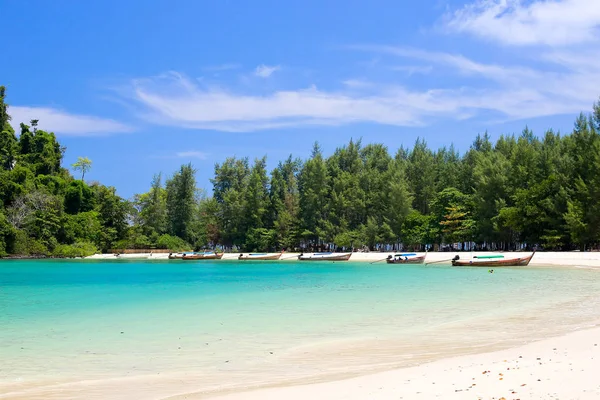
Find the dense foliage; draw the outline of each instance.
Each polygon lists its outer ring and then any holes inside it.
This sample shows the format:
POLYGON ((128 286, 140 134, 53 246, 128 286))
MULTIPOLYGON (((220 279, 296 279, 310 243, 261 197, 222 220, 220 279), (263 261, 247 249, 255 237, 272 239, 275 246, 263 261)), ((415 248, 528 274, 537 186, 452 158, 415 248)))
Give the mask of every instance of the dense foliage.
POLYGON ((168 181, 165 190, 155 181, 151 191, 138 197, 138 213, 153 215, 140 223, 142 230, 164 219, 165 209, 172 209, 174 214, 166 213, 170 224, 164 224, 155 233, 179 236, 197 248, 220 246, 237 248, 250 251, 301 248, 347 248, 392 246, 417 249, 429 245, 460 248, 499 249, 506 250, 537 247, 549 249, 585 249, 600 244, 600 104, 595 104, 592 115, 579 115, 572 133, 564 136, 549 130, 540 139, 527 128, 519 135, 502 136, 493 144, 487 134, 479 135, 462 156, 452 146, 433 151, 420 139, 412 149, 401 148, 392 156, 383 144, 363 144, 352 140, 326 159, 316 143, 310 158, 304 161, 290 157, 267 174, 265 158, 257 159, 251 165, 247 158, 229 158, 215 166, 212 197, 192 196, 194 188, 192 166, 185 166, 168 181), (168 205, 170 193, 183 204, 177 207, 168 205), (163 199, 160 207, 141 200, 148 198, 163 199))
POLYGON ((477 136, 471 147, 461 156, 453 147, 430 150, 424 140, 418 140, 412 149, 401 148, 392 156, 383 144, 362 145, 361 141, 351 141, 326 158, 316 143, 310 159, 300 160, 289 157, 268 174, 265 157, 253 161, 233 157, 215 165, 212 197, 196 188, 195 171, 192 165, 185 165, 164 183, 161 174, 156 175, 149 191, 126 201, 116 195, 114 188, 83 182, 83 175, 91 168, 91 161, 82 157, 73 167, 82 173, 82 180, 74 179, 61 165, 63 152, 54 135, 37 129, 37 121, 21 126, 18 138, 9 124, 8 108, 4 102, 4 87, 0 90, 0 256, 8 253, 68 256, 86 254, 98 250, 133 248, 166 248, 176 250, 222 247, 254 251, 283 249, 380 247, 384 245, 418 249, 430 244, 507 250, 535 246, 550 249, 585 249, 600 244, 600 104, 595 104, 591 115, 581 114, 576 120, 573 132, 565 136, 549 131, 539 138, 526 128, 519 136, 502 136, 493 144, 487 134, 477 136))
MULTIPOLYGON (((59 145, 54 134, 37 129, 37 120, 32 120, 30 126, 21 123, 18 138, 9 123, 10 118, 5 100, 5 88, 0 86, 0 257, 8 254, 71 257, 88 255, 100 250, 109 250, 116 242, 125 238, 130 228, 128 224, 129 204, 115 194, 115 189, 74 179, 67 170, 60 166, 65 149, 59 145)), ((84 169, 79 168, 83 173, 91 168, 91 161, 84 159, 84 169)))

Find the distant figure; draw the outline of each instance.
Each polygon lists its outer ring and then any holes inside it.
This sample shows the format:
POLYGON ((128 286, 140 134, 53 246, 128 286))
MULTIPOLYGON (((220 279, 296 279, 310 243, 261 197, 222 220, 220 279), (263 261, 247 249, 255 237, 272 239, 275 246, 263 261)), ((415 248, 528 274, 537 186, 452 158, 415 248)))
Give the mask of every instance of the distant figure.
POLYGON ((492 273, 495 271, 492 269, 491 269, 487 272, 492 273))

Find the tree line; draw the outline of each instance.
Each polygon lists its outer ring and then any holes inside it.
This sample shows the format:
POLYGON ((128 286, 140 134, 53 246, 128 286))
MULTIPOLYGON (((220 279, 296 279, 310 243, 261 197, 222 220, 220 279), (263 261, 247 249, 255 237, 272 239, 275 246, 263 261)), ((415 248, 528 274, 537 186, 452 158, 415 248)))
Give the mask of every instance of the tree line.
POLYGON ((392 155, 384 144, 366 144, 352 140, 328 157, 324 156, 318 144, 314 145, 311 156, 305 160, 289 157, 268 173, 265 157, 253 160, 231 157, 215 165, 211 196, 196 191, 193 166, 185 165, 162 186, 160 175, 156 176, 149 192, 135 197, 134 237, 145 245, 154 243, 161 234, 174 235, 195 248, 220 246, 248 251, 262 251, 284 249, 389 248, 422 249, 426 246, 512 250, 536 247, 555 250, 586 249, 600 244, 600 103, 595 103, 592 113, 578 115, 572 132, 564 136, 551 130, 539 137, 526 127, 520 135, 503 135, 493 144, 488 134, 478 135, 468 150, 461 155, 453 146, 432 150, 419 138, 411 149, 402 147, 392 155))
POLYGON ((11 126, 4 88, 0 88, 0 254, 34 254, 73 256, 126 248, 167 248, 173 251, 219 247, 247 251, 378 248, 421 250, 427 246, 510 250, 535 247, 556 250, 587 249, 600 244, 600 103, 594 104, 592 113, 578 115, 572 132, 564 136, 549 129, 541 138, 526 128, 520 135, 504 135, 493 143, 487 134, 478 135, 468 150, 461 155, 453 146, 432 150, 419 138, 411 149, 402 147, 392 155, 384 144, 365 144, 352 140, 327 157, 315 143, 310 158, 303 160, 290 156, 268 172, 265 157, 254 160, 231 157, 215 165, 211 193, 198 189, 193 165, 187 164, 165 180, 160 173, 155 176, 148 191, 126 200, 118 196, 114 188, 82 180, 91 166, 91 160, 82 158, 72 167, 82 172, 81 180, 74 178, 61 164, 64 151, 52 133, 37 129, 37 121, 21 125, 18 138, 11 126))

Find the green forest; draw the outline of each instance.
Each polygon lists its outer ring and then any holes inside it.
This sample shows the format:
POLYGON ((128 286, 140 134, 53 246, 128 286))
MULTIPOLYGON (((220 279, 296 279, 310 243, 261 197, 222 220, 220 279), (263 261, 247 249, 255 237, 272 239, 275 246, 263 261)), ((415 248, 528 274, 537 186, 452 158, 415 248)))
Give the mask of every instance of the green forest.
POLYGON ((592 249, 600 243, 600 102, 595 104, 591 113, 582 113, 576 118, 573 131, 565 135, 549 130, 539 137, 526 127, 520 135, 503 135, 493 144, 487 133, 477 136, 468 150, 461 154, 452 146, 433 150, 420 138, 411 149, 402 147, 393 155, 384 144, 364 144, 361 140, 351 141, 326 157, 315 143, 310 158, 303 160, 291 156, 267 172, 266 157, 254 160, 231 157, 215 165, 211 193, 198 189, 193 165, 184 165, 171 176, 155 175, 148 192, 136 195, 130 200, 119 197, 114 188, 84 181, 85 174, 92 166, 92 161, 82 157, 69 168, 78 172, 76 177, 61 163, 65 152, 53 133, 38 129, 38 120, 20 126, 18 136, 10 124, 10 112, 4 86, 0 88, 0 255, 75 257, 121 249, 168 249, 172 251, 212 248, 237 249, 245 251, 378 248, 385 245, 406 249, 442 248, 454 243, 474 243, 477 249, 506 250, 539 248, 549 250, 592 249))

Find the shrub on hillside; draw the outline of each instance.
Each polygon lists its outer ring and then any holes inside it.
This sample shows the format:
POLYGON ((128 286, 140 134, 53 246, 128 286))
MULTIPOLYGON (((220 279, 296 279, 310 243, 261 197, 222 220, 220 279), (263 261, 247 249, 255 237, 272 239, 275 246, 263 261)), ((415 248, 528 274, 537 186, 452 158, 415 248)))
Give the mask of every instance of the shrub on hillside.
POLYGON ((162 234, 158 239, 156 243, 156 247, 162 249, 168 249, 175 252, 180 251, 186 250, 190 250, 191 246, 186 242, 182 239, 178 237, 166 234, 162 234))
POLYGON ((63 244, 57 245, 52 253, 53 256, 70 258, 71 257, 86 257, 94 254, 98 252, 98 250, 94 244, 87 242, 78 242, 71 245, 67 245, 63 244))
POLYGON ((28 236, 26 232, 22 230, 17 230, 14 245, 14 254, 22 255, 41 256, 47 256, 49 253, 47 247, 41 242, 33 238, 28 236))

